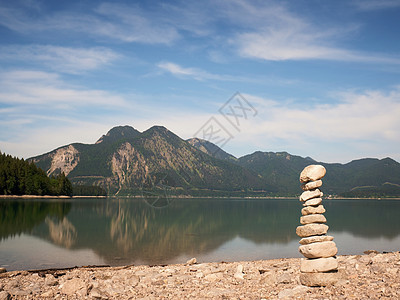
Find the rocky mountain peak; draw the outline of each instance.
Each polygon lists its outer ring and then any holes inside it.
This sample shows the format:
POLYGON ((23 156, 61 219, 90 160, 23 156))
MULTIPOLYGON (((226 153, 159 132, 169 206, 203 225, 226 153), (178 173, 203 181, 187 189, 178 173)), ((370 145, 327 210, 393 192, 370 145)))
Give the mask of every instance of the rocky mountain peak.
POLYGON ((126 125, 127 126, 117 126, 109 130, 107 134, 102 136, 95 144, 99 144, 105 142, 113 142, 117 141, 121 139, 127 139, 134 138, 140 135, 141 133, 137 130, 130 126, 126 125))
POLYGON ((198 138, 193 138, 186 140, 186 141, 194 147, 209 155, 219 159, 228 160, 234 160, 232 161, 238 160, 234 156, 226 152, 216 145, 206 140, 205 140, 198 138))

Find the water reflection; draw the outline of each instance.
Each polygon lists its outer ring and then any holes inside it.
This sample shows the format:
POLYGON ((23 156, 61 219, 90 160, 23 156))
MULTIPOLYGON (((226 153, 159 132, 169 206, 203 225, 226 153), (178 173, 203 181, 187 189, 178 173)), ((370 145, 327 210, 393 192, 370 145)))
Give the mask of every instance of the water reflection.
POLYGON ((400 220, 399 216, 400 208, 400 201, 396 200, 387 200, 365 199, 363 200, 324 200, 323 203, 326 209, 325 215, 331 228, 336 232, 350 233, 356 236, 371 238, 380 238, 378 237, 392 239, 400 235, 400 220))
POLYGON ((35 201, 13 200, 0 200, 0 241, 8 237, 18 235, 22 233, 30 233, 34 227, 44 222, 46 218, 51 217, 60 219, 61 218, 68 214, 71 208, 71 203, 67 202, 35 201))
POLYGON ((48 225, 49 235, 52 241, 57 245, 63 246, 68 249, 72 247, 76 243, 77 232, 73 224, 65 217, 61 220, 53 220, 49 217, 45 218, 45 223, 48 225))
MULTIPOLYGON (((106 263, 114 265, 136 263, 158 264, 171 262, 182 257, 203 256, 211 260, 210 255, 223 249, 227 256, 233 253, 245 253, 250 251, 237 248, 245 244, 254 248, 254 253, 260 253, 256 248, 266 252, 264 259, 281 256, 283 252, 296 255, 298 238, 295 234, 295 229, 299 224, 301 205, 297 200, 282 199, 278 200, 249 200, 181 199, 174 201, 164 209, 151 208, 144 199, 116 199, 80 199, 67 202, 33 201, 0 201, 0 236, 2 240, 22 233, 26 233, 67 249, 74 250, 91 249, 106 263)), ((385 238, 394 239, 400 235, 400 220, 397 216, 400 206, 400 201, 348 200, 326 200, 324 204, 327 209, 326 216, 331 229, 330 234, 341 236, 358 236, 362 238, 385 238)), ((242 259, 254 259, 251 255, 242 259)))

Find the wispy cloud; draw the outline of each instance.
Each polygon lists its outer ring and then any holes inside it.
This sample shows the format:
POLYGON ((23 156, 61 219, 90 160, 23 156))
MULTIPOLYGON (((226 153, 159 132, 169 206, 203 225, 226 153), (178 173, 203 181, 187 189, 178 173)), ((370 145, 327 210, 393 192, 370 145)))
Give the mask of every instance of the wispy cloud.
POLYGON ((236 42, 239 44, 239 54, 245 57, 254 58, 272 61, 297 60, 330 60, 350 62, 378 63, 395 64, 400 64, 400 56, 384 56, 377 54, 365 53, 327 46, 323 46, 324 42, 320 38, 304 31, 299 30, 296 28, 281 28, 276 30, 267 30, 263 32, 247 33, 239 35, 236 42))
POLYGON ((201 81, 206 80, 232 81, 249 81, 245 78, 228 75, 213 74, 203 70, 195 68, 191 68, 183 67, 177 64, 170 62, 161 62, 156 66, 164 71, 168 72, 175 76, 182 78, 189 78, 201 81))
POLYGON ((310 20, 300 16, 281 3, 267 1, 263 3, 238 0, 229 4, 228 14, 229 21, 235 21, 239 25, 236 31, 230 39, 230 44, 237 47, 239 55, 243 57, 273 61, 296 60, 329 60, 377 63, 400 64, 400 57, 383 55, 378 53, 370 53, 350 50, 337 45, 360 28, 356 24, 338 25, 331 27, 324 27, 319 24, 315 24, 310 20))
POLYGON ((400 120, 398 117, 400 114, 400 89, 395 89, 389 92, 375 91, 351 92, 343 92, 335 94, 337 101, 330 104, 321 104, 310 106, 297 107, 293 108, 290 103, 284 104, 271 100, 258 98, 251 95, 245 95, 249 101, 257 103, 259 110, 264 112, 268 117, 260 124, 256 128, 265 132, 270 136, 271 134, 289 139, 317 139, 321 141, 344 140, 368 140, 375 142, 380 139, 400 142, 400 120))
POLYGON ((400 154, 397 150, 400 142, 400 89, 396 88, 390 91, 370 90, 341 92, 334 95, 337 101, 329 104, 322 104, 298 106, 293 106, 290 102, 284 103, 271 99, 266 99, 245 93, 245 98, 256 107, 259 113, 259 119, 244 122, 241 131, 247 134, 237 135, 232 143, 242 145, 246 143, 256 148, 255 150, 265 149, 267 151, 288 151, 294 154, 310 156, 321 161, 344 162, 348 159, 367 157, 385 157, 390 156, 398 160, 400 154))
POLYGON ((102 25, 107 25, 105 26, 96 26, 96 33, 107 36, 111 38, 117 38, 127 42, 138 42, 154 44, 160 43, 163 44, 168 44, 177 39, 179 35, 175 27, 168 24, 165 20, 156 18, 141 10, 139 6, 127 6, 119 4, 107 3, 102 3, 95 12, 113 21, 102 25))
POLYGON ((0 103, 12 105, 19 104, 43 105, 48 108, 61 105, 72 108, 78 106, 92 105, 112 107, 119 106, 119 107, 127 105, 126 100, 122 97, 102 90, 86 89, 82 87, 70 85, 63 81, 58 74, 46 72, 25 70, 23 71, 11 71, 0 73, 0 103))
POLYGON ((0 47, 0 61, 8 62, 13 61, 22 62, 25 64, 40 64, 41 68, 44 64, 49 69, 59 72, 76 74, 85 71, 96 69, 110 63, 121 56, 109 49, 100 47, 88 48, 76 48, 47 45, 12 45, 10 46, 4 46, 0 47))
POLYGON ((119 4, 107 3, 103 3, 93 10, 89 6, 87 12, 70 10, 71 11, 55 12, 50 15, 39 14, 33 17, 26 11, 10 7, 0 7, 0 24, 12 30, 25 34, 31 34, 35 32, 72 32, 83 33, 92 37, 100 36, 115 40, 119 40, 125 42, 135 42, 151 44, 168 44, 177 39, 179 35, 175 27, 168 23, 153 17, 147 12, 141 10, 139 6, 130 6, 119 4))
POLYGON ((350 2, 354 5, 359 9, 361 10, 370 11, 376 10, 389 9, 393 8, 400 7, 400 2, 397 0, 357 0, 350 2))
MULTIPOLYGON (((400 63, 400 58, 396 56, 389 57, 378 53, 370 53, 352 50, 341 46, 341 42, 348 38, 349 33, 354 34, 360 27, 355 23, 332 26, 331 22, 325 27, 291 9, 287 3, 272 1, 253 1, 235 0, 216 2, 208 1, 204 4, 183 1, 172 4, 154 4, 151 10, 143 8, 141 4, 125 4, 112 2, 104 3, 94 7, 89 6, 84 10, 68 10, 46 14, 38 12, 34 17, 25 10, 4 5, 0 9, 0 24, 10 29, 27 35, 37 32, 61 33, 68 32, 81 33, 93 39, 103 38, 129 43, 158 44, 170 45, 184 39, 185 48, 189 48, 186 37, 207 37, 207 43, 201 46, 211 54, 222 47, 231 50, 235 48, 240 57, 272 61, 295 60, 328 60, 385 63, 400 63)), ((367 0, 353 2, 358 9, 373 10, 400 6, 397 0, 367 0)))

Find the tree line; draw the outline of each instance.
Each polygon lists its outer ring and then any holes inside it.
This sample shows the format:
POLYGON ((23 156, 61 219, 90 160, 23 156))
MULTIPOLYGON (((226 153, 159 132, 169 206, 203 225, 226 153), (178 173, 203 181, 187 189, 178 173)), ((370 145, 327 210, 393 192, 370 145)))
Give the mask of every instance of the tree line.
POLYGON ((64 172, 55 177, 48 177, 44 171, 36 166, 33 162, 29 162, 0 152, 0 195, 61 195, 72 196, 73 192, 72 184, 65 175, 64 172))

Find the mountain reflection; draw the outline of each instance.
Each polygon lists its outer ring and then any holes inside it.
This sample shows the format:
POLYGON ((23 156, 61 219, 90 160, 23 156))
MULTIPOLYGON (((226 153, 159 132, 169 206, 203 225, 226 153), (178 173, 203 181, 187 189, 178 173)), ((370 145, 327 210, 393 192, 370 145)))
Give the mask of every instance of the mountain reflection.
POLYGON ((34 201, 14 200, 0 200, 0 240, 24 233, 30 233, 34 227, 44 222, 46 218, 51 217, 58 219, 64 218, 62 217, 68 214, 71 208, 71 203, 67 202, 34 201))
MULTIPOLYGON (((106 203, 105 213, 110 220, 109 236, 112 242, 108 244, 108 248, 95 249, 101 256, 112 259, 113 256, 127 259, 132 258, 146 262, 159 263, 183 254, 192 255, 213 250, 237 236, 252 240, 258 243, 266 242, 285 243, 294 238, 293 230, 298 218, 295 210, 286 218, 282 210, 276 204, 272 205, 265 201, 229 201, 219 200, 215 201, 205 200, 176 200, 169 207, 162 209, 154 209, 142 201, 116 199, 106 203), (279 231, 275 229, 278 225, 279 231)), ((280 206, 293 206, 293 202, 282 202, 280 206)), ((104 227, 105 233, 103 237, 107 234, 107 228, 104 227)))
MULTIPOLYGON (((25 232, 41 238, 68 249, 91 249, 111 264, 148 263, 152 264, 163 263, 182 255, 193 256, 213 251, 234 238, 239 237, 258 244, 271 243, 285 244, 298 239, 294 232, 299 223, 301 204, 296 200, 256 200, 242 199, 238 200, 194 199, 177 199, 164 209, 157 209, 149 206, 144 200, 114 198, 105 200, 101 199, 79 199, 67 202, 0 201, 0 235, 1 239, 25 232)), ((361 236, 394 238, 400 234, 400 221, 397 215, 400 203, 396 201, 357 200, 325 200, 324 204, 327 210, 326 215, 331 234, 342 231, 361 236)))
POLYGON ((76 240, 77 234, 76 230, 73 224, 69 222, 65 216, 62 220, 57 220, 55 221, 48 217, 47 216, 45 222, 48 226, 49 232, 50 237, 53 242, 58 245, 67 248, 71 248, 74 244, 76 240))

